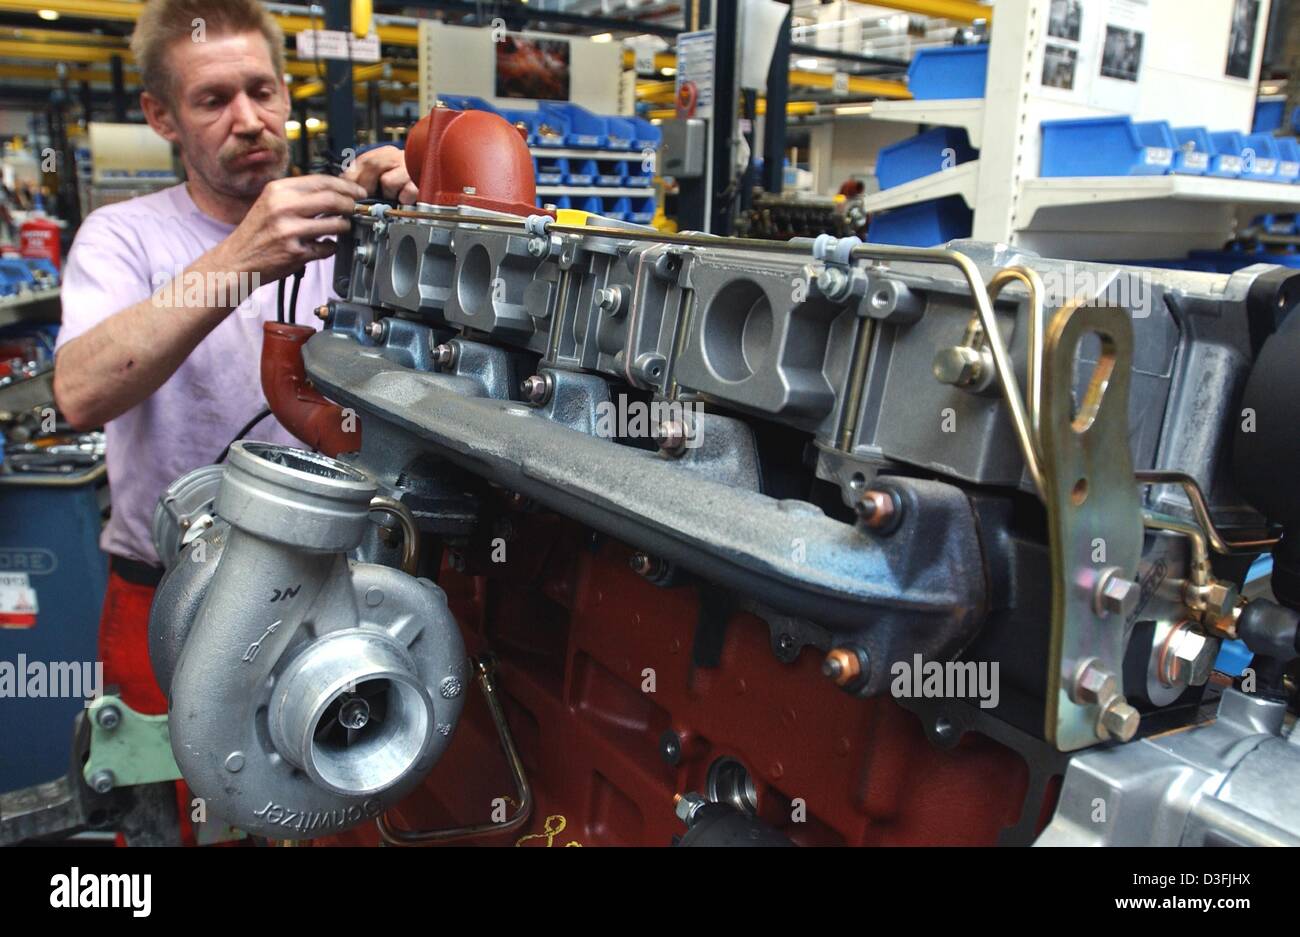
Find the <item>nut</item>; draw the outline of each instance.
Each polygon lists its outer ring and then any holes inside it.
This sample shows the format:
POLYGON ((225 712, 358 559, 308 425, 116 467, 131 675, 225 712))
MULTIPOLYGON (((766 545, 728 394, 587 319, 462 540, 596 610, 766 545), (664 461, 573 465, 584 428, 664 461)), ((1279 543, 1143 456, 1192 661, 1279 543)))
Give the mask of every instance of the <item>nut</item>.
POLYGON ((1103 738, 1113 737, 1123 742, 1131 740, 1136 733, 1139 726, 1140 718, 1139 712, 1121 696, 1114 699, 1103 711, 1098 727, 1098 735, 1103 738))
POLYGON ((331 317, 329 307, 327 304, 323 304, 315 308, 314 313, 318 319, 325 322, 329 321, 331 317))
POLYGON ((1177 686, 1185 680, 1188 686, 1201 686, 1207 682, 1218 650, 1218 644, 1196 630, 1187 622, 1182 622, 1171 631, 1159 658, 1159 679, 1166 686, 1177 686))
POLYGON ((680 456, 686 449, 691 437, 691 427, 685 420, 669 420, 661 423, 657 429, 657 439, 660 450, 666 454, 674 456, 680 456))
POLYGON ((820 292, 828 298, 836 298, 844 292, 849 285, 849 276, 845 271, 837 267, 828 266, 823 268, 817 275, 816 284, 820 292))
POLYGON ((1111 567, 1101 572, 1094 596, 1094 610, 1103 615, 1115 615, 1125 620, 1136 611, 1142 590, 1139 585, 1123 576, 1119 568, 1111 567))
POLYGON ((617 314, 622 307, 623 291, 618 286, 602 288, 596 291, 594 298, 599 308, 612 314, 617 314))
POLYGON ((367 328, 367 335, 373 340, 377 342, 384 340, 387 329, 387 323, 382 320, 375 320, 370 323, 367 328))
POLYGON ((843 648, 835 648, 828 653, 822 664, 822 673, 838 686, 845 686, 855 680, 861 673, 861 666, 858 656, 851 651, 843 648))
POLYGON ((456 347, 450 343, 444 343, 435 346, 432 351, 433 360, 434 364, 440 368, 448 368, 454 365, 456 356, 456 347))
POLYGON ((856 505, 856 509, 862 522, 866 527, 878 530, 888 528, 894 520, 897 513, 897 507, 894 499, 890 493, 874 489, 869 489, 862 494, 856 505))
POLYGON ((546 403, 550 396, 552 383, 543 376, 533 374, 521 383, 521 391, 526 401, 535 406, 540 406, 546 403))
POLYGON ((629 559, 629 565, 632 570, 640 575, 648 577, 654 574, 658 567, 658 563, 654 558, 643 552, 635 552, 629 559))
POLYGON ((694 792, 683 795, 675 795, 674 800, 675 813, 689 828, 696 813, 709 802, 699 794, 694 792))
POLYGON ((982 358, 978 350, 964 345, 942 348, 936 355, 932 364, 932 370, 936 379, 943 383, 959 387, 969 386, 978 382, 982 376, 983 368, 982 358))
POLYGON ((1227 616, 1231 615, 1238 601, 1239 593, 1234 585, 1216 580, 1212 580, 1199 590, 1199 597, 1203 605, 1202 621, 1212 624, 1227 616))

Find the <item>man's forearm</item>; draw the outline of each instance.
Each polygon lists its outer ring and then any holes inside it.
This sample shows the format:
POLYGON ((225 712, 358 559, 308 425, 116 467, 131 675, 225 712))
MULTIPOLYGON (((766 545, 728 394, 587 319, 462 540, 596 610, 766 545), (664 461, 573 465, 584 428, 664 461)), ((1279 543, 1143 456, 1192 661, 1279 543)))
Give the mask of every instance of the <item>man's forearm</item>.
POLYGON ((228 266, 221 264, 215 248, 197 259, 178 278, 160 288, 152 296, 113 315, 61 348, 56 359, 54 386, 56 401, 68 422, 81 429, 102 425, 143 401, 166 382, 198 344, 246 297, 238 288, 228 266), (187 283, 196 283, 196 276, 204 284, 198 304, 186 304, 196 291, 184 289, 187 283), (214 290, 209 287, 219 282, 222 288, 214 290))

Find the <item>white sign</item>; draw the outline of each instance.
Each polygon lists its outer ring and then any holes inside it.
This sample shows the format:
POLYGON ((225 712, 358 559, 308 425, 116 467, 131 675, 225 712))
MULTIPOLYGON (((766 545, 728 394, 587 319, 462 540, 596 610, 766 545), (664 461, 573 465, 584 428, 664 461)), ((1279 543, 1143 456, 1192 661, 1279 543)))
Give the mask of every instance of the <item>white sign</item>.
POLYGON ((655 66, 655 56, 656 50, 654 44, 649 42, 640 41, 631 43, 634 56, 634 71, 641 75, 653 75, 657 73, 655 66))
POLYGON ((694 84, 697 94, 697 116, 711 117, 713 94, 714 33, 711 29, 702 31, 679 34, 677 42, 677 65, 676 86, 679 96, 683 84, 689 82, 694 84))
POLYGON ((38 607, 36 591, 29 585, 28 573, 0 573, 0 628, 29 628, 35 626, 38 607))
POLYGON ((296 48, 298 59, 325 59, 373 63, 381 60, 379 37, 374 33, 359 39, 349 31, 329 30, 308 30, 297 33, 296 48))
POLYGON ((849 94, 849 76, 847 73, 838 71, 834 73, 832 90, 835 95, 842 96, 849 94))

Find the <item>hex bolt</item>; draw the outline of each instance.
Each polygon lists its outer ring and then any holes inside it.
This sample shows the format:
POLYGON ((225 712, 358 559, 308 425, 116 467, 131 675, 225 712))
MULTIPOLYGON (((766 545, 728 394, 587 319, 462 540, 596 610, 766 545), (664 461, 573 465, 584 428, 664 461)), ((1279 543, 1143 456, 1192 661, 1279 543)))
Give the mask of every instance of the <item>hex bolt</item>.
POLYGON ((538 257, 542 257, 547 253, 549 245, 545 238, 534 237, 529 240, 527 247, 528 252, 531 256, 538 257))
POLYGON ((1121 570, 1114 566, 1101 571, 1094 595, 1094 610, 1101 615, 1115 615, 1125 620, 1136 611, 1140 598, 1141 590, 1140 586, 1123 575, 1121 570))
POLYGON ((977 349, 962 345, 941 349, 936 355, 932 363, 932 371, 937 380, 943 383, 958 387, 966 387, 978 383, 983 374, 983 362, 982 357, 977 349))
POLYGON ((822 664, 822 673, 838 686, 843 687, 855 681, 861 674, 861 664, 857 654, 847 648, 835 648, 828 653, 822 664))
POLYGON ((367 328, 367 334, 374 342, 381 342, 385 337, 387 330, 387 323, 382 320, 375 320, 370 323, 367 328))
POLYGON ((622 308, 623 300, 623 291, 619 286, 601 288, 595 292, 595 299, 598 307, 612 315, 618 315, 622 308))
POLYGON ((669 420, 659 424, 657 431, 657 440, 661 452, 674 457, 680 456, 685 452, 691 437, 691 426, 684 420, 669 420))
POLYGON ((668 729, 663 732, 660 738, 660 756, 666 764, 675 766, 682 760, 681 739, 674 730, 668 729))
POLYGON ((314 313, 318 319, 324 322, 329 322, 331 318, 331 313, 327 304, 323 304, 315 308, 314 313))
POLYGON ((440 368, 449 368, 454 366, 456 358, 456 346, 450 343, 443 343, 435 346, 432 351, 433 363, 440 368))
POLYGON ((845 271, 837 267, 826 266, 817 275, 816 284, 820 292, 828 298, 833 299, 837 298, 849 288, 849 276, 845 271))
POLYGON ((533 375, 524 380, 521 384, 521 392, 528 403, 534 406, 542 406, 550 399, 552 384, 546 377, 539 375, 533 375))
POLYGON ((110 770, 106 769, 101 769, 93 774, 90 780, 90 785, 94 791, 100 794, 106 794, 113 790, 116 785, 116 781, 114 773, 110 770))
POLYGON ((1072 697, 1075 702, 1085 705, 1100 704, 1116 696, 1117 688, 1115 676, 1093 659, 1085 663, 1079 670, 1075 678, 1072 697))
POLYGON ((1104 737, 1112 737, 1124 742, 1130 741, 1135 735, 1139 726, 1140 718, 1138 711, 1125 700, 1123 696, 1116 696, 1103 710, 1099 726, 1105 733, 1104 737))
POLYGON ((102 707, 98 710, 96 719, 99 726, 104 729, 110 731, 115 729, 121 723, 121 715, 120 710, 115 706, 110 704, 102 707))

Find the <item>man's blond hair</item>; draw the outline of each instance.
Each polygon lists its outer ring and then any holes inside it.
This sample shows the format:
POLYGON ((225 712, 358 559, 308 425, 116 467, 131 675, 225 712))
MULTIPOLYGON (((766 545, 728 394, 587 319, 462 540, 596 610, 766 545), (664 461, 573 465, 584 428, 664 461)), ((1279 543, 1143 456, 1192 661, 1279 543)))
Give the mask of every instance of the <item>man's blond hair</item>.
POLYGON ((284 39, 281 27, 258 0, 148 0, 139 17, 131 39, 131 47, 146 92, 172 105, 173 75, 167 58, 171 47, 182 40, 191 43, 221 35, 254 31, 262 33, 268 43, 272 64, 278 77, 284 74, 284 39))

